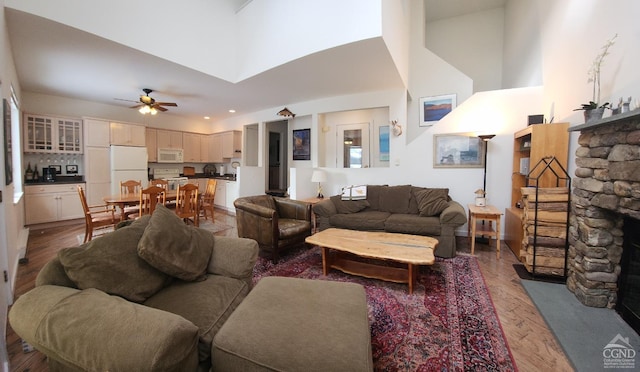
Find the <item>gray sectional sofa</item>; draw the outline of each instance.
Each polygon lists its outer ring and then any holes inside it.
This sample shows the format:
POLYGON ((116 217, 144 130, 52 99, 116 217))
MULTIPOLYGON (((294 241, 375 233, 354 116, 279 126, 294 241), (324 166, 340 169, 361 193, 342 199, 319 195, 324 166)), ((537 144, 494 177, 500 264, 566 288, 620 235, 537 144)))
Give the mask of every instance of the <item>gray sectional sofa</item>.
POLYGON ((367 185, 366 199, 360 200, 343 200, 340 195, 333 196, 328 199, 313 205, 313 211, 316 216, 316 229, 323 230, 331 227, 347 229, 371 231, 381 231, 430 236, 437 238, 439 243, 434 255, 439 257, 448 258, 456 256, 455 229, 467 222, 466 212, 461 204, 451 199, 446 188, 429 188, 406 185, 391 186, 383 185, 367 185))

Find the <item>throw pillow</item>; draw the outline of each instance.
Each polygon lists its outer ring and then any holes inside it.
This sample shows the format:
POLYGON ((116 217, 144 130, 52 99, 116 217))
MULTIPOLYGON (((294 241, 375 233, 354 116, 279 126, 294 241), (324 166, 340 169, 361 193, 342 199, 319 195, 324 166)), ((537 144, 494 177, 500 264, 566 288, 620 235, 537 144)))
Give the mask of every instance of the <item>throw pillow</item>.
POLYGON ((330 199, 335 206, 338 213, 343 214, 356 213, 368 207, 370 203, 366 200, 342 200, 341 195, 331 196, 330 199))
POLYGON ((158 205, 152 215, 148 225, 138 244, 138 253, 141 258, 157 269, 167 274, 186 281, 191 281, 204 279, 211 255, 214 240, 211 232, 191 226, 186 225, 175 213, 162 205, 158 205))
POLYGON ((149 216, 145 216, 133 222, 130 226, 123 227, 111 233, 95 239, 79 247, 63 249, 58 253, 58 257, 67 275, 76 285, 80 289, 96 288, 109 294, 120 296, 134 302, 142 302, 164 287, 170 280, 169 276, 156 269, 140 258, 137 253, 137 245, 149 222, 149 216))
POLYGON ((393 213, 402 213, 404 214, 409 213, 409 205, 411 197, 411 185, 400 185, 398 186, 392 186, 386 187, 380 190, 379 209, 381 211, 393 213))
POLYGON ((425 217, 438 215, 448 207, 448 189, 423 189, 421 190, 415 191, 415 197, 418 204, 418 208, 420 212, 420 216, 425 217))
POLYGON ((388 187, 387 185, 367 185, 367 201, 369 202, 371 210, 380 210, 380 195, 382 191, 388 187))

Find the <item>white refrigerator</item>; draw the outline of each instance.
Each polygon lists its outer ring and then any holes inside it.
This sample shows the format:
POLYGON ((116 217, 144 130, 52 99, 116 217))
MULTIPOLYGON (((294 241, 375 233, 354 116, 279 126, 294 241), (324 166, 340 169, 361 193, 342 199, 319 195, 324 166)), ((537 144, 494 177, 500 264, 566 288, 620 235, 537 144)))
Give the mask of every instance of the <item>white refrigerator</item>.
POLYGON ((120 194, 120 181, 132 180, 142 181, 143 189, 148 185, 148 176, 147 163, 148 157, 146 147, 120 146, 114 146, 112 145, 110 149, 111 171, 111 194, 120 194))

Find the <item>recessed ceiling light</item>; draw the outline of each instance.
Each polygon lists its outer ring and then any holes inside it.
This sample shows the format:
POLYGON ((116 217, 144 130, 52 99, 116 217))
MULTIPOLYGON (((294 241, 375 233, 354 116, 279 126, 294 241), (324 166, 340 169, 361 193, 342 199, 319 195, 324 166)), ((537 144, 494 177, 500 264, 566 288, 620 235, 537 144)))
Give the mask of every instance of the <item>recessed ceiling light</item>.
POLYGON ((231 109, 230 108, 229 113, 234 113, 237 111, 233 109, 231 109))
POLYGON ((211 118, 208 116, 204 116, 205 121, 206 120, 209 120, 211 118))

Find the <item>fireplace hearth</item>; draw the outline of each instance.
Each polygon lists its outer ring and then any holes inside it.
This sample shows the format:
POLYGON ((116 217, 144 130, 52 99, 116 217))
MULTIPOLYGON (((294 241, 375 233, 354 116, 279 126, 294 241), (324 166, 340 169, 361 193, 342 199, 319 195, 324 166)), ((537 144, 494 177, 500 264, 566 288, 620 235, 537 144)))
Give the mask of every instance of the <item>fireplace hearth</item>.
POLYGON ((569 131, 580 131, 578 142, 580 146, 576 151, 576 167, 572 193, 569 238, 569 255, 567 287, 573 292, 577 299, 587 306, 617 308, 618 299, 625 299, 636 314, 640 313, 640 309, 635 307, 640 301, 640 281, 636 281, 640 271, 634 268, 640 267, 640 253, 637 249, 637 239, 634 248, 628 248, 631 231, 627 226, 640 220, 640 110, 617 115, 592 123, 571 127, 569 131), (624 280, 621 275, 627 264, 632 273, 624 280))

